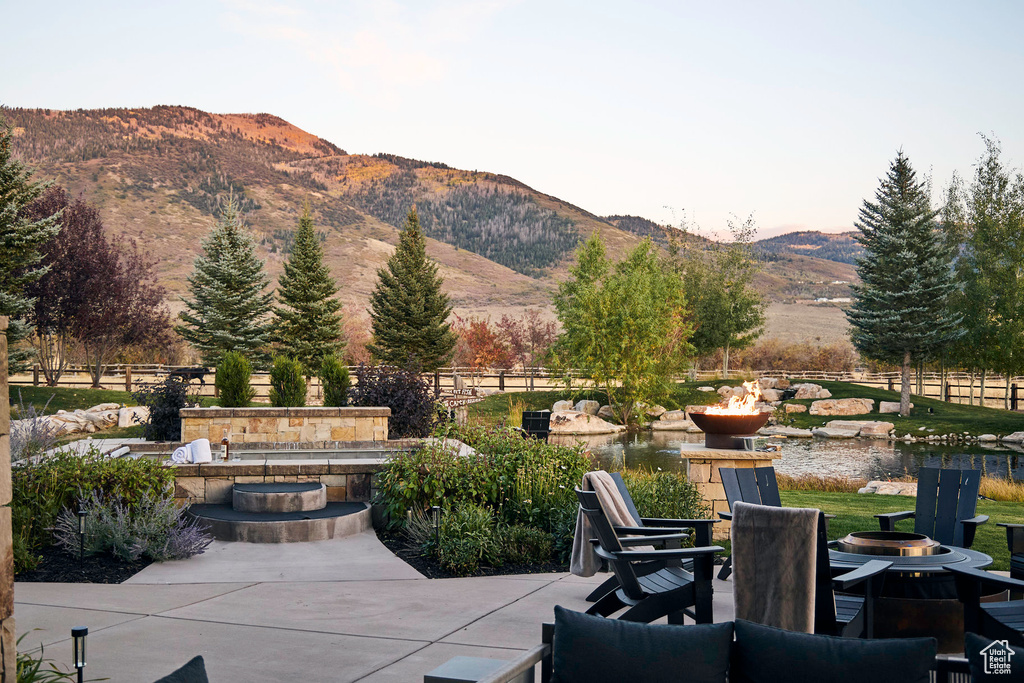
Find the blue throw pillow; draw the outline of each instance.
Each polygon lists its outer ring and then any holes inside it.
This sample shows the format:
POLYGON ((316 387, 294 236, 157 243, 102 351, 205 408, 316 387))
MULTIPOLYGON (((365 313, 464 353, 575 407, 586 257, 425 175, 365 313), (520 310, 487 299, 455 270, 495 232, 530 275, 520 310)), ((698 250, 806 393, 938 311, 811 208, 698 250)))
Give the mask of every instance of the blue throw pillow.
POLYGON ((553 645, 553 675, 550 683, 661 683, 676 681, 683 683, 725 683, 734 628, 731 623, 699 625, 651 625, 592 616, 556 606, 553 645))
POLYGON ((156 683, 208 683, 203 656, 196 656, 180 668, 155 682, 156 683))
POLYGON ((936 655, 937 641, 933 638, 917 638, 874 640, 835 637, 794 632, 736 619, 735 626, 736 641, 733 650, 730 683, 775 683, 779 681, 790 683, 865 683, 928 683, 936 655))
POLYGON ((1003 640, 995 640, 967 632, 965 636, 965 651, 971 672, 972 680, 976 683, 982 683, 988 681, 999 681, 1005 683, 1017 683, 1024 682, 1024 648, 1014 646, 1003 640))

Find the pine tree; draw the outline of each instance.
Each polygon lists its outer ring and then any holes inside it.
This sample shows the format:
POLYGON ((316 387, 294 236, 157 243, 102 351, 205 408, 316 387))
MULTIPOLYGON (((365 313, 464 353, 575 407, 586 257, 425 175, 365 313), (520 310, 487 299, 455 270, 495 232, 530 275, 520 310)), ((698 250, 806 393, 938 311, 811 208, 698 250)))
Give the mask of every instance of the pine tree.
POLYGON ((342 352, 345 344, 341 331, 340 303, 334 296, 338 290, 323 261, 324 253, 314 229, 312 217, 307 203, 301 217, 291 253, 278 282, 278 297, 282 306, 274 308, 277 321, 276 335, 286 355, 300 361, 308 373, 317 373, 324 357, 342 352))
POLYGON ((378 283, 371 297, 371 314, 373 339, 367 348, 377 361, 401 367, 416 366, 425 371, 433 371, 450 360, 454 352, 456 337, 447 320, 451 310, 448 297, 440 291, 443 280, 437 273, 437 265, 426 257, 425 242, 415 209, 411 209, 400 235, 398 247, 385 266, 378 270, 378 283))
POLYGON ((201 352, 203 361, 208 366, 216 366, 224 352, 237 351, 259 363, 266 360, 265 349, 269 340, 271 328, 269 317, 274 292, 264 292, 269 283, 262 261, 257 258, 255 241, 247 232, 238 213, 237 203, 232 195, 227 200, 218 223, 202 243, 203 252, 195 259, 193 271, 188 278, 191 299, 182 297, 187 309, 178 315, 183 324, 175 328, 181 335, 201 352))
POLYGON ((901 416, 909 416, 911 364, 934 357, 959 337, 959 317, 950 311, 950 298, 956 286, 952 276, 953 250, 939 231, 924 183, 919 183, 907 158, 900 150, 876 192, 876 202, 864 201, 856 226, 861 233, 857 238, 866 250, 856 265, 861 284, 853 287, 854 303, 847 315, 852 327, 852 339, 857 349, 870 358, 902 365, 901 416))
POLYGON ((30 348, 22 348, 17 344, 31 335, 32 329, 25 319, 32 311, 35 300, 25 294, 26 286, 42 277, 49 267, 39 265, 42 258, 40 248, 60 231, 59 213, 40 218, 30 218, 25 215, 24 208, 43 193, 46 184, 33 181, 31 172, 20 162, 12 158, 12 130, 0 117, 0 265, 0 315, 11 318, 7 334, 9 351, 7 356, 11 373, 23 370, 34 351, 30 348))

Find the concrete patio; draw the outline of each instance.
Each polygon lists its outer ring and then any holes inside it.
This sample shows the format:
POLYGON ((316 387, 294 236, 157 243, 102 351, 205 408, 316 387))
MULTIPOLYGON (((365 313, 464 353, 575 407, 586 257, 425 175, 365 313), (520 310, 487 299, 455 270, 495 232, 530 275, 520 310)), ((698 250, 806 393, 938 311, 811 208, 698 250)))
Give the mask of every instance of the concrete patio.
MULTIPOLYGON (((67 666, 71 658, 70 628, 89 626, 87 679, 105 677, 118 682, 152 682, 198 654, 204 655, 211 682, 288 680, 377 683, 421 681, 424 674, 456 655, 511 659, 540 641, 540 623, 552 620, 554 604, 583 611, 585 594, 608 575, 584 579, 561 573, 439 580, 426 579, 380 544, 371 531, 356 536, 323 542, 270 545, 215 542, 205 554, 189 560, 152 565, 121 585, 15 583, 15 616, 18 635, 28 632, 21 649, 44 646, 46 655, 67 666)), ((715 622, 732 619, 731 583, 715 581, 715 622)))

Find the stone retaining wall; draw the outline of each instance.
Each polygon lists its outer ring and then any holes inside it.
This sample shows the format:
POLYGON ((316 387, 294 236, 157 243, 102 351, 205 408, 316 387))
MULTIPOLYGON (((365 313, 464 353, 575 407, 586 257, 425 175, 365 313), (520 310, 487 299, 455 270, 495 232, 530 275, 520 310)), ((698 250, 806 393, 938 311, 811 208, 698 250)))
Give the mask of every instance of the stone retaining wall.
POLYGON ((275 482, 319 482, 325 484, 328 502, 369 502, 374 495, 373 476, 381 467, 383 460, 366 458, 360 459, 298 460, 257 460, 170 465, 175 474, 174 497, 181 503, 231 503, 232 484, 275 482))
POLYGON ((189 442, 201 438, 208 438, 212 445, 219 444, 225 436, 233 443, 355 441, 369 442, 386 441, 388 437, 388 421, 391 411, 385 407, 351 408, 336 408, 314 407, 287 408, 259 407, 255 408, 185 408, 180 411, 182 422, 181 441, 189 442))

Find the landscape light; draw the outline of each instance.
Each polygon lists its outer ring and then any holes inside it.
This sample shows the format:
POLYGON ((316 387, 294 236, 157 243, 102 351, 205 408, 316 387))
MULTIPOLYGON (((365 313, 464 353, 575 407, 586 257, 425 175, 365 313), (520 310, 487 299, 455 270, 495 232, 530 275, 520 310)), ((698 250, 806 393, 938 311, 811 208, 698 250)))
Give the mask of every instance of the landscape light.
POLYGON ((77 512, 79 521, 78 530, 80 537, 80 563, 84 561, 84 547, 86 532, 86 520, 88 513, 83 504, 77 512))
POLYGON ((77 670, 78 678, 78 683, 83 683, 83 670, 86 665, 86 638, 88 634, 88 627, 72 627, 73 653, 73 657, 74 665, 77 670))
POLYGON ((439 545, 439 536, 441 520, 441 507, 436 505, 431 507, 432 522, 435 536, 435 545, 439 545))

